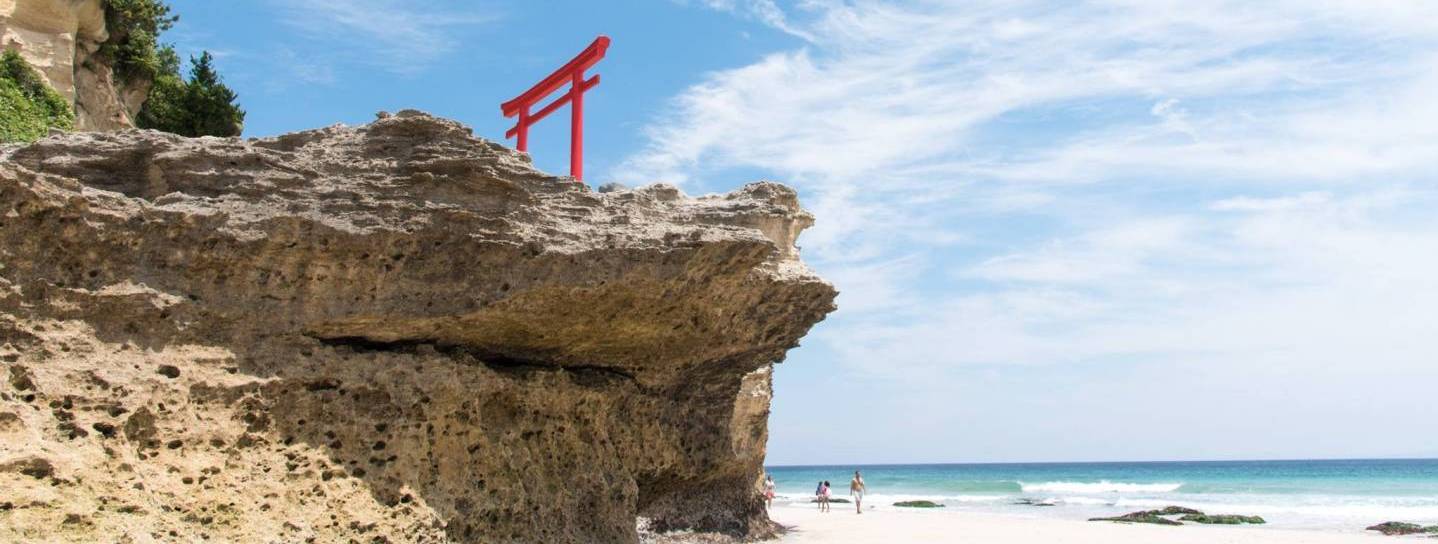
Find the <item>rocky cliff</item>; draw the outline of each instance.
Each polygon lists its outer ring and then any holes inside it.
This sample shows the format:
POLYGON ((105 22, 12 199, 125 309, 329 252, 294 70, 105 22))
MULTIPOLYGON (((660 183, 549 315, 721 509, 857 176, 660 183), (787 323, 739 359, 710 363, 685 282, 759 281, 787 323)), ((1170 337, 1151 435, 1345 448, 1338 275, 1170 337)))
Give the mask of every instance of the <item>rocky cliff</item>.
POLYGON ((146 97, 150 84, 146 81, 124 83, 117 81, 108 60, 97 54, 101 45, 109 39, 102 0, 0 0, 0 48, 17 50, 28 63, 37 68, 51 86, 73 103, 77 130, 98 131, 115 130, 134 126, 133 119, 146 97))
POLYGON ((23 147, 0 147, 0 516, 0 541, 509 542, 635 542, 637 516, 658 530, 687 528, 758 537, 773 532, 755 491, 764 452, 771 366, 831 309, 835 291, 798 261, 794 239, 812 220, 786 186, 755 182, 731 194, 690 199, 667 185, 603 194, 533 169, 525 156, 477 138, 457 123, 405 111, 357 128, 339 126, 263 139, 190 139, 149 131, 66 134, 23 147))

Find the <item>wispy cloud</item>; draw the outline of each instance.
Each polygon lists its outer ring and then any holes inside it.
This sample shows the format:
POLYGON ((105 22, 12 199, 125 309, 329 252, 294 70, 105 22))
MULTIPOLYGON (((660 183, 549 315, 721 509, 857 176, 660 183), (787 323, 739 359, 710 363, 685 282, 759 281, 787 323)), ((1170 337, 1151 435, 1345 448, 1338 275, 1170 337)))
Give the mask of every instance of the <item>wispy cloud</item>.
POLYGON ((433 2, 418 3, 399 0, 283 0, 272 2, 280 12, 282 21, 334 53, 350 55, 350 59, 375 65, 396 74, 410 74, 425 69, 430 63, 458 47, 455 30, 465 27, 489 23, 498 18, 485 4, 433 2))
MULTIPOLYGON (((790 24, 786 13, 772 0, 695 0, 699 4, 710 9, 739 15, 756 20, 768 26, 807 41, 813 41, 814 37, 806 31, 790 24)), ((689 0, 673 0, 681 4, 688 4, 689 0)))
MULTIPOLYGON (((1418 1, 1224 2, 1130 1, 1054 2, 826 2, 812 0, 784 18, 808 43, 748 65, 710 74, 675 99, 669 112, 648 126, 649 146, 620 168, 702 189, 735 171, 762 170, 799 185, 820 223, 802 241, 808 258, 840 284, 840 311, 820 334, 851 370, 889 377, 979 365, 1205 360, 1227 365, 1304 365, 1354 375, 1365 368, 1418 369, 1438 346, 1438 322, 1417 309, 1438 307, 1438 221, 1425 211, 1438 204, 1438 101, 1438 4, 1418 1)), ((717 7, 738 10, 739 2, 718 2, 717 7)))

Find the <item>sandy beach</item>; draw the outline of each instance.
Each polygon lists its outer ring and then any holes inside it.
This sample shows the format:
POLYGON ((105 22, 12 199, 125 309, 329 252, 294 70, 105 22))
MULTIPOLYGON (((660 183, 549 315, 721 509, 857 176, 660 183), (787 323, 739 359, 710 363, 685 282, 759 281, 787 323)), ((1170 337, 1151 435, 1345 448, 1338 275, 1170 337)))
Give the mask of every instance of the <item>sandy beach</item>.
POLYGON ((961 542, 992 544, 1152 544, 1323 544, 1401 542, 1405 540, 1358 532, 1344 533, 1247 527, 1227 527, 1194 525, 1170 526, 1137 525, 1023 517, 963 512, 918 512, 877 509, 858 515, 836 504, 832 512, 824 514, 807 507, 776 506, 770 513, 773 519, 789 528, 789 533, 781 542, 788 544, 902 543, 961 542))

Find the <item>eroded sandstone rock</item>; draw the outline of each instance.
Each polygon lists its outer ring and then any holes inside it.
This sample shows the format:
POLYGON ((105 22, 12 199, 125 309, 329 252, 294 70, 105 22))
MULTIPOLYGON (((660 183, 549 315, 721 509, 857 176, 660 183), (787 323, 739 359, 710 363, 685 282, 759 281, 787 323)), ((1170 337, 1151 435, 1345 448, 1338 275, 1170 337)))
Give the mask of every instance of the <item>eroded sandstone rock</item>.
POLYGON ((50 86, 71 102, 75 110, 77 130, 103 131, 134 127, 133 118, 138 112, 150 88, 150 81, 118 81, 107 59, 96 53, 111 36, 106 27, 105 12, 102 0, 0 0, 0 49, 13 49, 40 72, 50 86))
POLYGON ((794 238, 813 221, 786 186, 758 182, 726 195, 691 198, 666 185, 602 194, 533 169, 524 155, 473 137, 463 126, 416 112, 403 112, 357 128, 338 126, 258 140, 179 137, 150 131, 69 134, 0 150, 0 371, 0 465, 49 467, 45 478, 0 470, 0 502, 17 505, 0 513, 0 540, 148 540, 472 542, 624 542, 636 540, 636 515, 658 530, 690 529, 760 537, 774 530, 755 491, 761 471, 770 391, 770 369, 831 306, 835 291, 798 261, 794 238))

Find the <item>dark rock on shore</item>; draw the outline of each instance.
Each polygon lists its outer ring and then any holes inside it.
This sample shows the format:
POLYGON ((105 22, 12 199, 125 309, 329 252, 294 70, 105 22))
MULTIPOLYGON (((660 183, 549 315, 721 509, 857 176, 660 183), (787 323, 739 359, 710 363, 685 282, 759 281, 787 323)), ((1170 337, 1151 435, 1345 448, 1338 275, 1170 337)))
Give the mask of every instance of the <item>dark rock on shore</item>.
MULTIPOLYGON (((848 499, 840 498, 831 498, 828 502, 835 504, 848 504, 852 502, 848 499)), ((819 499, 816 498, 810 501, 812 503, 820 503, 819 499)))
POLYGON ((1209 515, 1194 509, 1177 506, 1169 506, 1163 509, 1134 512, 1115 517, 1101 518, 1092 518, 1088 521, 1108 521, 1128 523, 1148 523, 1162 525, 1182 525, 1181 521, 1188 521, 1203 524, 1223 524, 1228 525, 1251 524, 1263 524, 1267 522, 1258 516, 1232 515, 1228 514, 1216 515, 1209 515), (1178 521, 1164 516, 1181 516, 1178 521))
POLYGON ((1203 512, 1194 509, 1178 506, 1169 506, 1160 510, 1150 511, 1162 515, 1203 515, 1203 512))
POLYGON ((1425 527, 1418 524, 1405 522, 1395 522, 1391 521, 1371 526, 1366 528, 1366 530, 1376 531, 1388 536, 1393 536, 1419 534, 1433 534, 1438 535, 1438 525, 1429 526, 1425 527))
POLYGON ((1182 521, 1189 521, 1202 524, 1220 524, 1229 525, 1252 524, 1265 524, 1266 522, 1262 517, 1256 516, 1232 515, 1209 515, 1201 513, 1185 514, 1179 518, 1182 521))
POLYGON ((894 507, 921 508, 940 508, 945 507, 945 505, 926 500, 916 500, 914 501, 903 501, 894 503, 894 507))
POLYGON ((1108 521, 1124 523, 1144 523, 1160 525, 1183 525, 1180 522, 1163 517, 1157 509, 1150 511, 1142 511, 1129 513, 1119 516, 1104 518, 1091 518, 1087 521, 1108 521))
POLYGON ((1024 505, 1042 507, 1049 507, 1056 506, 1056 503, 1050 500, 1035 500, 1033 499, 1023 498, 1017 500, 1011 504, 1018 505, 1024 505))

